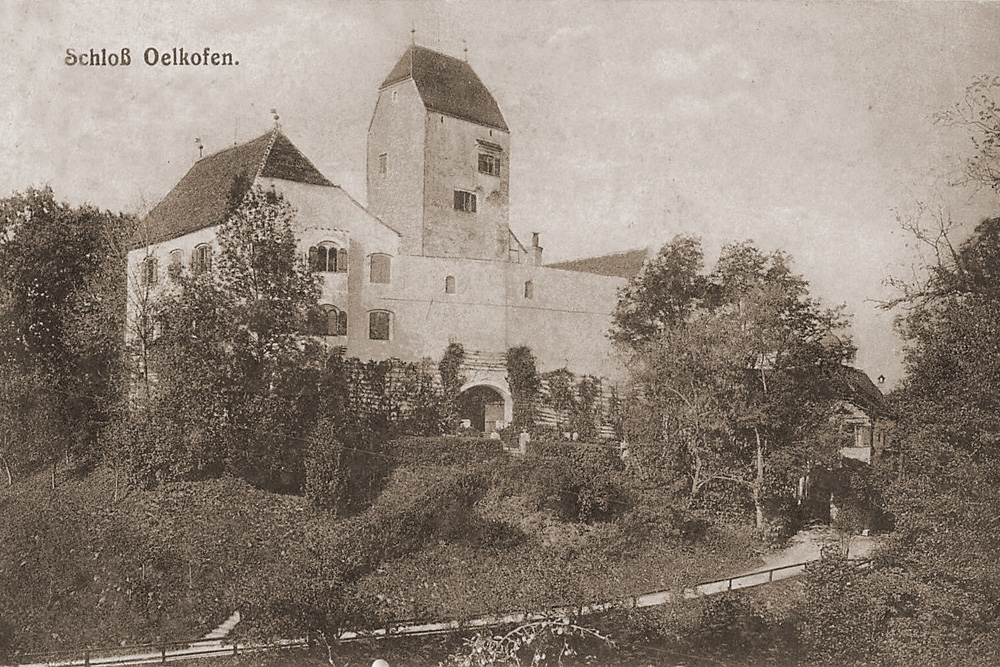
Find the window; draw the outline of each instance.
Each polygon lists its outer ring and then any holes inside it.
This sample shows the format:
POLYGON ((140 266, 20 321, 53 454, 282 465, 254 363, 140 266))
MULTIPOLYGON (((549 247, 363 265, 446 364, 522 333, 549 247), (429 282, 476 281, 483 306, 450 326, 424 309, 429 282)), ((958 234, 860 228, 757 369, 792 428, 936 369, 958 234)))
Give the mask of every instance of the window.
POLYGON ((192 262, 191 266, 193 273, 198 274, 211 271, 212 267, 212 247, 206 243, 195 248, 192 254, 192 262))
POLYGON ((142 263, 140 273, 140 281, 143 286, 151 286, 156 284, 158 279, 158 274, 157 259, 152 256, 147 256, 142 263))
POLYGON ((478 158, 478 168, 479 172, 496 176, 500 176, 500 157, 484 153, 479 153, 478 158))
POLYGON ((476 195, 470 192, 458 190, 454 190, 454 206, 455 210, 469 212, 476 212, 476 195))
POLYGON ((390 283, 390 255, 378 253, 370 256, 370 283, 390 283))
POLYGON ((183 265, 183 251, 179 249, 175 249, 170 252, 171 266, 179 268, 183 265))
POLYGON ((383 177, 385 177, 387 173, 387 153, 379 154, 378 160, 379 166, 379 174, 383 177))
POLYGON ((398 90, 394 90, 393 92, 392 90, 392 102, 395 103, 398 101, 398 90))
POLYGON ((445 283, 445 293, 452 294, 456 293, 456 282, 454 276, 447 276, 445 283))
POLYGON ((529 299, 533 299, 534 293, 534 289, 533 282, 530 280, 524 283, 524 298, 529 299))
POLYGON ((387 311, 373 311, 369 313, 369 338, 372 340, 390 340, 390 313, 387 311))
POLYGON ((309 249, 309 263, 310 269, 314 272, 338 272, 343 273, 347 271, 347 250, 336 246, 329 242, 325 242, 309 249))
POLYGON ((324 305, 313 309, 308 314, 307 330, 310 335, 333 336, 347 336, 347 312, 330 305, 324 305))

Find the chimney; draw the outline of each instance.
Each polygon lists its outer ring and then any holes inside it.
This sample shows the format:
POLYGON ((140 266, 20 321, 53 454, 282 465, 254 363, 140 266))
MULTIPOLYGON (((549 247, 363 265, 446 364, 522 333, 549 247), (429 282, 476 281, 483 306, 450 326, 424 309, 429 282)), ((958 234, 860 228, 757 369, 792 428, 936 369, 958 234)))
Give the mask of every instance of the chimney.
POLYGON ((532 232, 532 240, 531 247, 533 251, 533 261, 535 265, 540 266, 542 265, 542 254, 543 248, 539 244, 540 236, 538 232, 532 232))

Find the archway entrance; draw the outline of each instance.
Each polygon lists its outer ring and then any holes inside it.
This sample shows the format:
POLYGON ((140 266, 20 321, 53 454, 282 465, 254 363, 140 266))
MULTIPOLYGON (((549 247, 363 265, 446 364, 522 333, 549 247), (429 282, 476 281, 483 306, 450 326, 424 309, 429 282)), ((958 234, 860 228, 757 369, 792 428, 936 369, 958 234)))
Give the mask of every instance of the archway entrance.
POLYGON ((471 427, 486 433, 490 433, 496 428, 497 422, 503 422, 505 417, 505 400, 501 393, 492 387, 484 385, 477 385, 464 390, 459 398, 459 416, 461 420, 468 420, 471 427))

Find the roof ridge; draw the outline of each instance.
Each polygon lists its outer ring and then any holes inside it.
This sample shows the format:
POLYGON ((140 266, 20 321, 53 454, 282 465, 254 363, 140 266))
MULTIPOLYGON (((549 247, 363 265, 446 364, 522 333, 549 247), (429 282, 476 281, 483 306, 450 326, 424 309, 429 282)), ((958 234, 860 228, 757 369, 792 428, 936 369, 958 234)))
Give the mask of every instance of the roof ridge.
POLYGON ((278 127, 276 127, 271 130, 271 137, 267 146, 264 152, 253 179, 255 181, 260 178, 280 131, 278 127))

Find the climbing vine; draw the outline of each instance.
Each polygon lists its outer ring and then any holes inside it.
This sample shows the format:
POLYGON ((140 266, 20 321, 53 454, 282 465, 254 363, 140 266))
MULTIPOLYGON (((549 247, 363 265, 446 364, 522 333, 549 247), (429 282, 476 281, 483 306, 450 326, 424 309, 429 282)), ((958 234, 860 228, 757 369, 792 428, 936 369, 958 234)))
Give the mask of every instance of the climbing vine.
POLYGON ((507 377, 513 401, 513 417, 512 426, 515 433, 531 429, 535 423, 535 410, 540 388, 540 382, 535 357, 528 346, 518 346, 509 349, 506 355, 507 377))
POLYGON ((447 347, 438 365, 442 387, 442 400, 446 432, 452 432, 457 428, 459 415, 458 402, 462 386, 465 382, 465 378, 461 371, 465 358, 464 348, 460 343, 452 342, 447 347))

